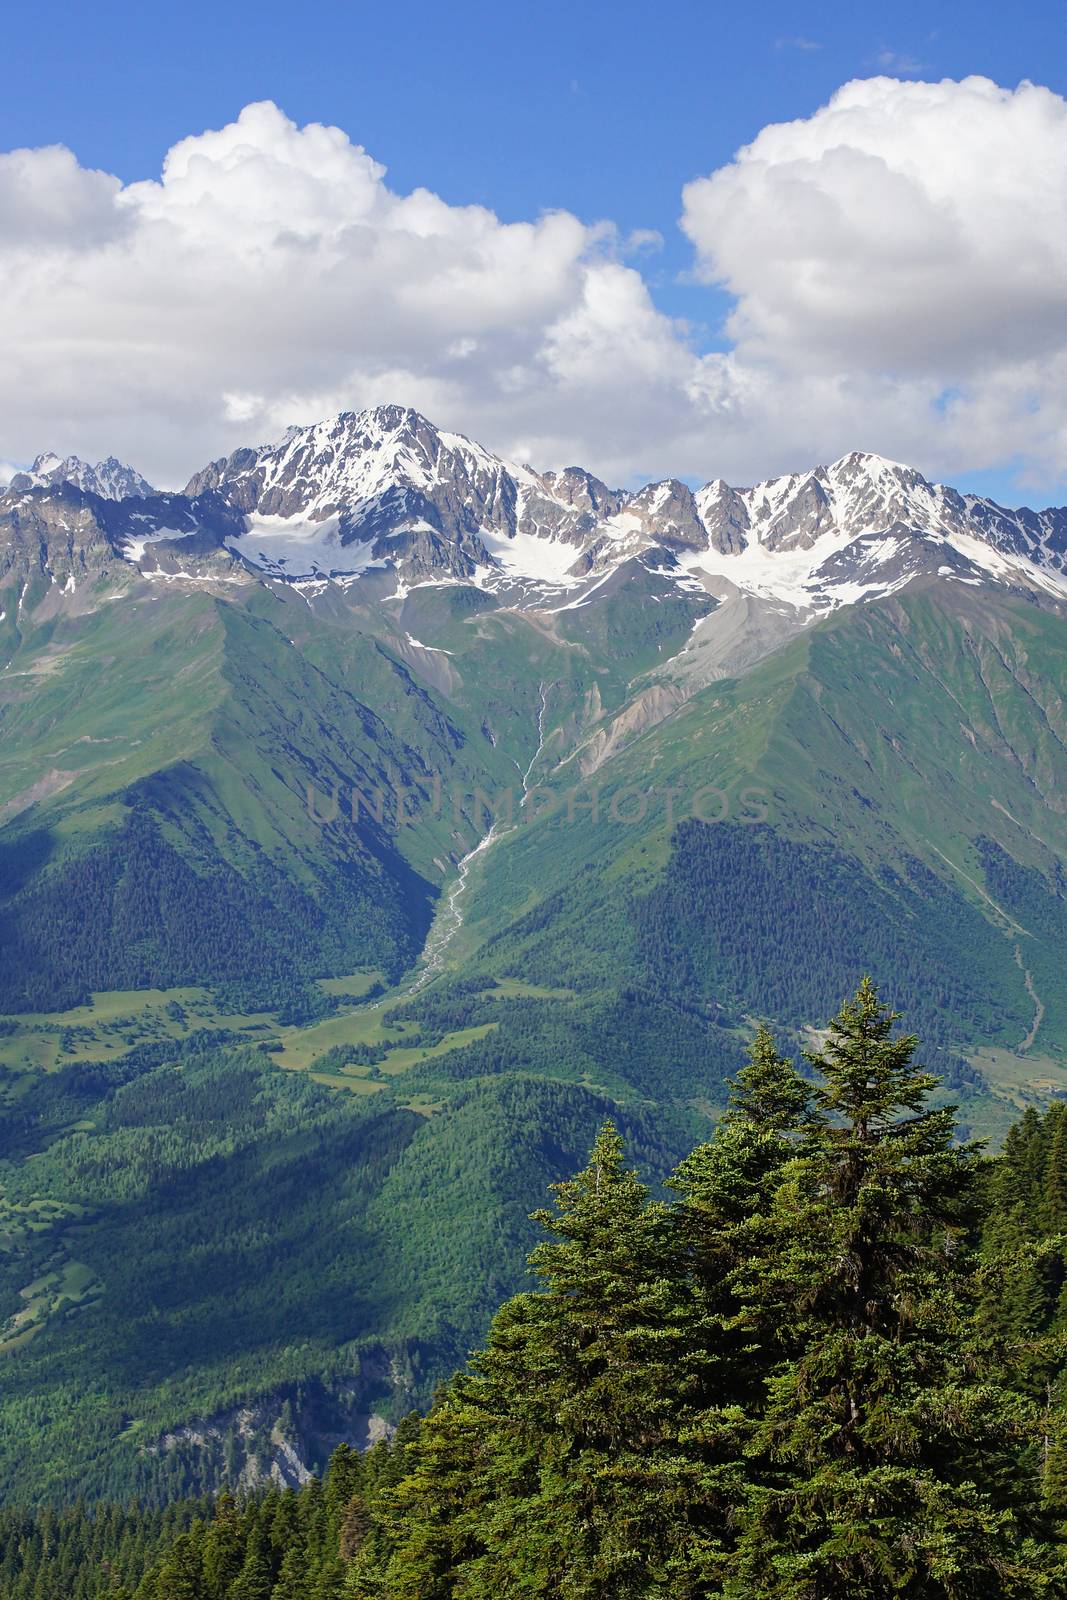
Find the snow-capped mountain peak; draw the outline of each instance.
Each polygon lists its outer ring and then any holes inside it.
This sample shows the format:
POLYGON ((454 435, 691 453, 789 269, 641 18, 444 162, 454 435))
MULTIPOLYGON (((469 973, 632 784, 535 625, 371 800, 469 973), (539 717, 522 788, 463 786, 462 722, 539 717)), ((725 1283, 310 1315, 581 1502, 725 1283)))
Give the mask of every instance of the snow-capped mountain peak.
POLYGON ((289 428, 280 443, 239 450, 194 475, 185 491, 189 496, 217 489, 248 512, 263 516, 304 517, 311 522, 367 506, 393 490, 426 491, 450 478, 498 480, 502 475, 523 475, 525 470, 503 462, 463 436, 436 429, 416 411, 398 406, 383 406, 360 412, 344 412, 306 427, 289 428))
POLYGON ((1014 583, 1066 597, 1067 512, 1011 510, 930 481, 912 467, 869 453, 855 452, 824 466, 739 489, 715 479, 697 494, 697 506, 710 541, 705 569, 792 604, 824 609, 898 588, 926 572, 960 581, 1014 583), (957 572, 953 563, 961 561, 965 570, 957 572))
POLYGON ((153 487, 134 469, 112 456, 94 466, 73 455, 62 458, 53 452, 46 452, 37 456, 29 471, 14 474, 8 488, 17 491, 69 483, 86 492, 111 500, 151 497, 155 492, 153 487))
POLYGON ((528 470, 503 461, 464 436, 435 428, 415 410, 396 406, 383 406, 360 412, 343 412, 316 424, 289 430, 278 444, 240 450, 193 475, 185 494, 216 493, 248 516, 247 532, 231 546, 254 563, 281 575, 317 572, 350 574, 374 562, 393 561, 417 574, 439 571, 468 576, 491 560, 480 536, 513 527, 517 489, 536 480, 528 470))

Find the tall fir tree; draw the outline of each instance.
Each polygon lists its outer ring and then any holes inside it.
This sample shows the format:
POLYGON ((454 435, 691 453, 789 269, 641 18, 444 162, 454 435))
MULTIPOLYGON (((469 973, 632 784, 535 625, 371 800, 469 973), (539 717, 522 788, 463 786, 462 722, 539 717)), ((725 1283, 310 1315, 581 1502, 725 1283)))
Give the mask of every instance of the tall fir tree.
POLYGON ((241 1568, 243 1557, 243 1532, 240 1515, 233 1494, 225 1491, 216 1501, 214 1516, 203 1539, 203 1600, 227 1600, 230 1587, 241 1568))
POLYGON ((240 1569, 227 1591, 226 1600, 271 1600, 277 1568, 269 1535, 269 1526, 264 1516, 253 1511, 244 1543, 244 1555, 240 1569))
POLYGON ((530 1257, 541 1288, 515 1297, 495 1318, 486 1349, 450 1387, 426 1423, 413 1477, 401 1493, 400 1509, 409 1520, 406 1541, 392 1558, 385 1594, 486 1600, 511 1592, 557 1600, 620 1600, 649 1595, 695 1596, 712 1558, 705 1546, 698 1404, 702 1351, 693 1338, 688 1287, 674 1219, 625 1166, 619 1133, 609 1123, 600 1131, 585 1170, 554 1188, 555 1210, 536 1215, 550 1236, 530 1257))
POLYGON ((763 1303, 763 1325, 757 1328, 750 1295, 750 1282, 764 1278, 764 1258, 777 1239, 772 1216, 774 1198, 786 1168, 798 1155, 813 1132, 812 1088, 778 1050, 769 1030, 761 1024, 750 1047, 749 1060, 732 1086, 729 1105, 712 1139, 685 1157, 668 1183, 683 1197, 677 1218, 694 1284, 694 1310, 699 1316, 709 1358, 704 1370, 709 1406, 729 1400, 750 1410, 761 1402, 765 1379, 786 1331, 773 1307, 763 1303))
POLYGON ((1067 1233, 1067 1106, 1059 1101, 1050 1108, 1046 1120, 1048 1127, 1048 1147, 1043 1178, 1043 1214, 1041 1219, 1044 1233, 1051 1235, 1067 1233))
POLYGON ((1046 1504, 1062 1526, 1067 1526, 1067 1420, 1063 1375, 1067 1341, 1067 1106, 1056 1101, 1042 1117, 1032 1107, 1008 1133, 1001 1156, 990 1164, 989 1201, 982 1232, 982 1288, 978 1328, 991 1353, 1009 1373, 1013 1385, 1036 1401, 1042 1414, 1040 1446, 1037 1450, 1046 1504))
POLYGON ((823 1080, 817 1095, 824 1123, 817 1144, 796 1162, 777 1193, 778 1249, 762 1295, 789 1307, 800 1349, 773 1375, 754 1450, 755 1492, 739 1557, 734 1593, 748 1600, 965 1600, 1027 1600, 1051 1591, 1053 1564, 1031 1534, 1040 1528, 1036 1482, 1021 1468, 1035 1419, 1022 1400, 968 1361, 968 1322, 973 1306, 973 1262, 968 1246, 979 1208, 979 1152, 953 1144, 953 1110, 928 1104, 937 1080, 914 1062, 915 1039, 893 1035, 897 1016, 882 1005, 867 979, 831 1024, 825 1048, 808 1058, 823 1080))
POLYGON ((143 1581, 137 1592, 139 1600, 204 1600, 209 1592, 205 1586, 204 1567, 197 1530, 178 1536, 157 1569, 143 1581))

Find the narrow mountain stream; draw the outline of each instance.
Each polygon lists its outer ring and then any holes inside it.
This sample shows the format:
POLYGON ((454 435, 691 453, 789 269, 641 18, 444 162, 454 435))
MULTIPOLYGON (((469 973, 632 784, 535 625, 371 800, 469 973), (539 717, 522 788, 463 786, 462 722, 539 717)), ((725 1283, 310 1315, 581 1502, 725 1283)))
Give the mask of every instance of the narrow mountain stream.
MULTIPOLYGON (((475 860, 489 851, 493 845, 521 824, 513 819, 509 825, 502 826, 495 821, 484 836, 458 863, 457 876, 443 904, 437 912, 422 952, 420 968, 407 989, 407 994, 415 994, 439 976, 442 970, 444 954, 455 938, 463 924, 462 904, 475 860)), ((521 778, 522 790, 515 815, 521 819, 523 805, 530 793, 532 772, 543 751, 545 743, 546 687, 543 682, 539 685, 538 740, 534 753, 521 778)))
POLYGON ((1028 1052, 1037 1038, 1045 1013, 1045 1007, 1036 990, 1031 972, 1025 967, 1020 946, 1016 944, 1014 948, 1016 962, 1024 976, 1024 982, 1027 992, 1035 1007, 1035 1014, 1030 1028, 1027 1034, 1017 1047, 1017 1051, 1021 1054, 1028 1052))

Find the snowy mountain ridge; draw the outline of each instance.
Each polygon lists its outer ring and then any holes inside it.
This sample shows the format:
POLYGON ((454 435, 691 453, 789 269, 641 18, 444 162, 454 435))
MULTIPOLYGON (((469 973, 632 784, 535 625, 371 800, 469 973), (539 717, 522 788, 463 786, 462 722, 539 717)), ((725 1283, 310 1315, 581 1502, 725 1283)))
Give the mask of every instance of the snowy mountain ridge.
MULTIPOLYGON (((929 481, 914 469, 871 454, 853 453, 829 465, 738 489, 716 478, 695 492, 679 480, 666 480, 634 490, 613 489, 580 467, 543 472, 497 456, 460 434, 438 429, 411 408, 382 406, 290 429, 279 443, 238 450, 195 473, 182 495, 157 495, 141 477, 112 459, 95 467, 43 455, 0 496, 0 515, 47 520, 42 496, 66 482, 90 497, 80 515, 90 515, 93 495, 113 505, 97 517, 114 552, 149 578, 207 581, 227 564, 295 585, 309 598, 335 584, 345 591, 367 579, 381 600, 425 584, 462 583, 486 590, 506 605, 551 612, 583 605, 632 562, 669 579, 681 591, 752 595, 810 621, 843 605, 890 594, 919 578, 1008 586, 1067 601, 1067 510, 1013 510, 929 481)), ((70 530, 69 507, 56 525, 70 530)))
POLYGON ((111 456, 94 466, 73 455, 61 458, 53 452, 46 452, 38 455, 28 471, 14 474, 7 488, 17 492, 36 487, 55 486, 68 483, 104 499, 118 500, 149 497, 155 494, 153 487, 135 470, 111 456))
POLYGON ((216 493, 248 517, 246 532, 228 546, 255 566, 287 578, 348 582, 372 569, 395 568, 401 584, 448 580, 475 583, 520 604, 554 606, 634 557, 675 566, 681 581, 717 580, 815 614, 872 595, 890 592, 923 573, 971 581, 1015 582, 1067 598, 1067 512, 1012 511, 928 481, 914 469, 871 454, 853 453, 827 466, 738 489, 716 479, 695 492, 678 479, 649 484, 638 490, 613 489, 579 467, 544 473, 499 457, 459 434, 439 430, 414 411, 389 405, 360 413, 343 413, 307 428, 292 429, 280 443, 241 451, 193 476, 186 494, 216 493))

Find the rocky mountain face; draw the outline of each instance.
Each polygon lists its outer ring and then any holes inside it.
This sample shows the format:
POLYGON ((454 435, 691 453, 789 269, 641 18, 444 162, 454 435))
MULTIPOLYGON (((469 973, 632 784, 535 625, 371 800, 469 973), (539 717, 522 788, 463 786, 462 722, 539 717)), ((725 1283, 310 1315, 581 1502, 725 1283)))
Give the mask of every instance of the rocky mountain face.
POLYGON ((959 556, 993 577, 1017 576, 1055 593, 1062 591, 1067 547, 1067 510, 1008 510, 993 502, 929 482, 914 469, 868 454, 854 453, 829 466, 776 479, 748 489, 734 489, 717 479, 699 492, 696 504, 711 547, 726 555, 810 556, 806 580, 814 595, 820 575, 831 590, 845 567, 839 557, 852 546, 857 571, 880 565, 891 578, 931 568, 931 553, 942 547, 950 564, 959 556), (926 558, 914 549, 905 554, 905 546, 927 545, 926 558), (871 540, 893 541, 874 551, 871 540), (1020 559, 1038 570, 1034 573, 1016 565, 1020 559))
MULTIPOLYGON (((317 1380, 305 1385, 291 1385, 205 1418, 194 1418, 166 1432, 146 1447, 148 1456, 179 1456, 196 1481, 228 1482, 246 1492, 268 1487, 296 1488, 323 1472, 333 1450, 341 1443, 363 1450, 395 1433, 395 1427, 366 1406, 367 1374, 363 1369, 353 1377, 336 1380, 329 1386, 317 1380)), ((385 1365, 378 1376, 379 1386, 390 1369, 385 1365)), ((373 1362, 367 1359, 362 1366, 373 1371, 373 1362)))
POLYGON ((70 604, 64 597, 81 594, 78 606, 88 601, 88 590, 99 580, 122 586, 141 577, 162 576, 198 582, 210 577, 231 581, 245 575, 225 545, 228 538, 240 536, 245 525, 239 512, 218 497, 138 492, 119 498, 102 495, 67 479, 20 486, 19 474, 0 498, 0 588, 12 580, 22 584, 19 606, 70 604))
POLYGON ((804 622, 844 605, 891 594, 919 578, 1004 586, 1057 600, 1067 597, 1067 510, 1015 510, 929 482, 913 469, 865 454, 742 489, 716 479, 696 491, 674 479, 634 491, 613 489, 579 467, 544 472, 500 458, 460 435, 439 429, 411 409, 385 406, 290 430, 279 444, 238 450, 195 474, 181 495, 158 495, 140 476, 112 459, 92 468, 74 458, 39 457, 30 473, 18 474, 0 500, 0 572, 21 546, 23 561, 64 582, 72 569, 121 561, 149 578, 233 581, 258 573, 314 592, 371 581, 375 596, 402 595, 423 584, 462 583, 484 590, 506 605, 552 611, 593 601, 606 578, 636 560, 655 571, 672 573, 680 590, 747 594, 786 608, 804 622))

